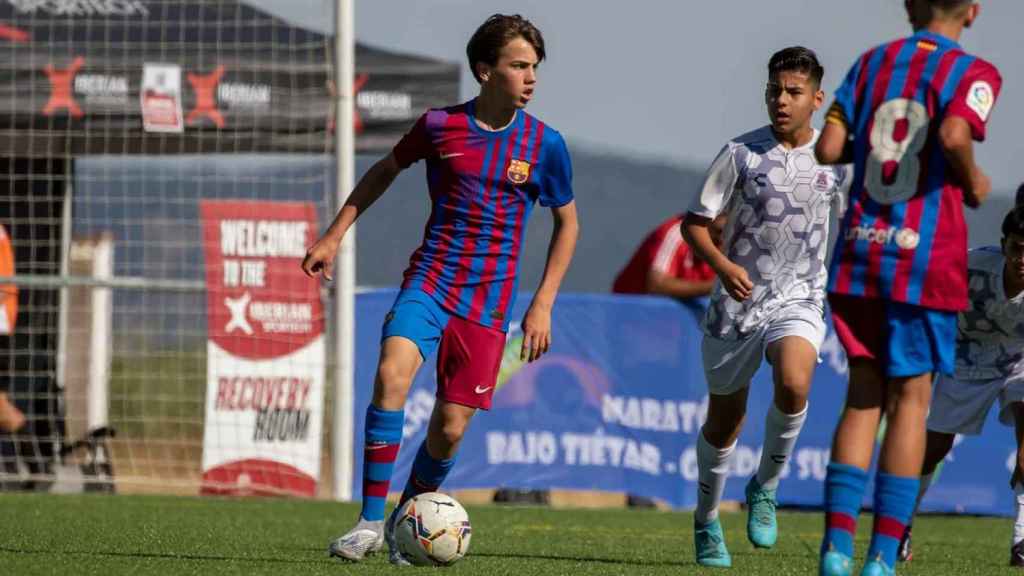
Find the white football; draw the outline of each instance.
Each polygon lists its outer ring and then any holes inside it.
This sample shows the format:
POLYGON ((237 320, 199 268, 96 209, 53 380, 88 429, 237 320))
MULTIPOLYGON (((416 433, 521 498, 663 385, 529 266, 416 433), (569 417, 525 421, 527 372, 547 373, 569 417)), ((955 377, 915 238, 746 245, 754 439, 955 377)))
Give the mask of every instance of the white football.
POLYGON ((464 556, 469 548, 471 536, 471 528, 467 512, 454 498, 445 494, 432 492, 421 494, 407 501, 399 511, 395 526, 395 537, 399 552, 413 565, 451 565, 464 556))

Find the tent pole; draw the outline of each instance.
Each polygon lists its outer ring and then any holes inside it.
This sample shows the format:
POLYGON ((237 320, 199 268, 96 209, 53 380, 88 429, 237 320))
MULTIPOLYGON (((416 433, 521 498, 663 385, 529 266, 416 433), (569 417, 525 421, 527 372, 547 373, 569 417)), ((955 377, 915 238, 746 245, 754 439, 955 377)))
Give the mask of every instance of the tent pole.
MULTIPOLYGON (((348 231, 339 251, 335 275, 335 361, 332 433, 333 499, 347 501, 352 499, 354 414, 354 346, 355 224, 348 231)), ((336 0, 335 13, 336 117, 334 138, 337 209, 342 207, 354 185, 354 135, 353 131, 354 91, 354 37, 353 0, 336 0)))

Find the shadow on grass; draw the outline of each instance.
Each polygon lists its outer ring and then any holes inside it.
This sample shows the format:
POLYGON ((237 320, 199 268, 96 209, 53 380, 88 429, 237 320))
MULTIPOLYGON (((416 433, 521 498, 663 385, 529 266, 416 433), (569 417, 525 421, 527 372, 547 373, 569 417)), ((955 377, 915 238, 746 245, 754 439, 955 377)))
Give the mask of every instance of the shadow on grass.
MULTIPOLYGON (((641 567, 645 566, 686 567, 697 567, 693 558, 688 556, 679 560, 657 561, 648 559, 616 558, 605 558, 581 556, 550 554, 502 553, 482 552, 471 552, 470 556, 477 558, 514 559, 587 563, 621 566, 634 566, 641 567)), ((805 554, 774 551, 771 555, 775 558, 796 558, 807 559, 805 554)), ((755 552, 741 552, 731 554, 735 558, 744 558, 760 555, 755 552)))
POLYGON ((198 554, 164 553, 132 552, 60 550, 52 549, 23 549, 0 546, 0 553, 47 556, 48 555, 67 555, 91 557, 130 558, 139 558, 171 560, 207 561, 230 562, 247 562, 277 564, 330 564, 338 562, 326 557, 321 560, 305 559, 289 559, 258 557, 248 557, 198 554))

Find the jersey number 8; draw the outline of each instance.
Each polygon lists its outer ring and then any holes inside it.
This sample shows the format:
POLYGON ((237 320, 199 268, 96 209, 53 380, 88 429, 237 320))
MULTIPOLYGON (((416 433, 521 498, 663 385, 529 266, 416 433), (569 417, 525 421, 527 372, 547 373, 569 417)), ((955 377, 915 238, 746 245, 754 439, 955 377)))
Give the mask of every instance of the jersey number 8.
POLYGON ((903 97, 885 102, 875 111, 873 127, 870 134, 871 152, 867 161, 865 177, 865 187, 873 200, 885 205, 906 201, 916 193, 919 177, 919 154, 927 141, 927 127, 930 121, 926 108, 922 103, 903 97), (891 162, 897 163, 894 177, 887 183, 883 168, 891 162))

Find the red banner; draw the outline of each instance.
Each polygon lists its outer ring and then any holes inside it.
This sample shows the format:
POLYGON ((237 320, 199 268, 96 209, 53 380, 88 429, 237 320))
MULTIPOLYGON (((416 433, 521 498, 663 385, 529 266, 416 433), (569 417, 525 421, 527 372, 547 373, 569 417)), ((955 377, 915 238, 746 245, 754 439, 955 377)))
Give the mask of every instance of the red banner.
POLYGON ((319 466, 325 364, 324 323, 318 283, 307 278, 299 267, 307 246, 313 242, 317 229, 314 205, 307 203, 228 201, 203 201, 200 205, 207 276, 208 366, 203 462, 204 494, 278 494, 315 495, 319 466))

